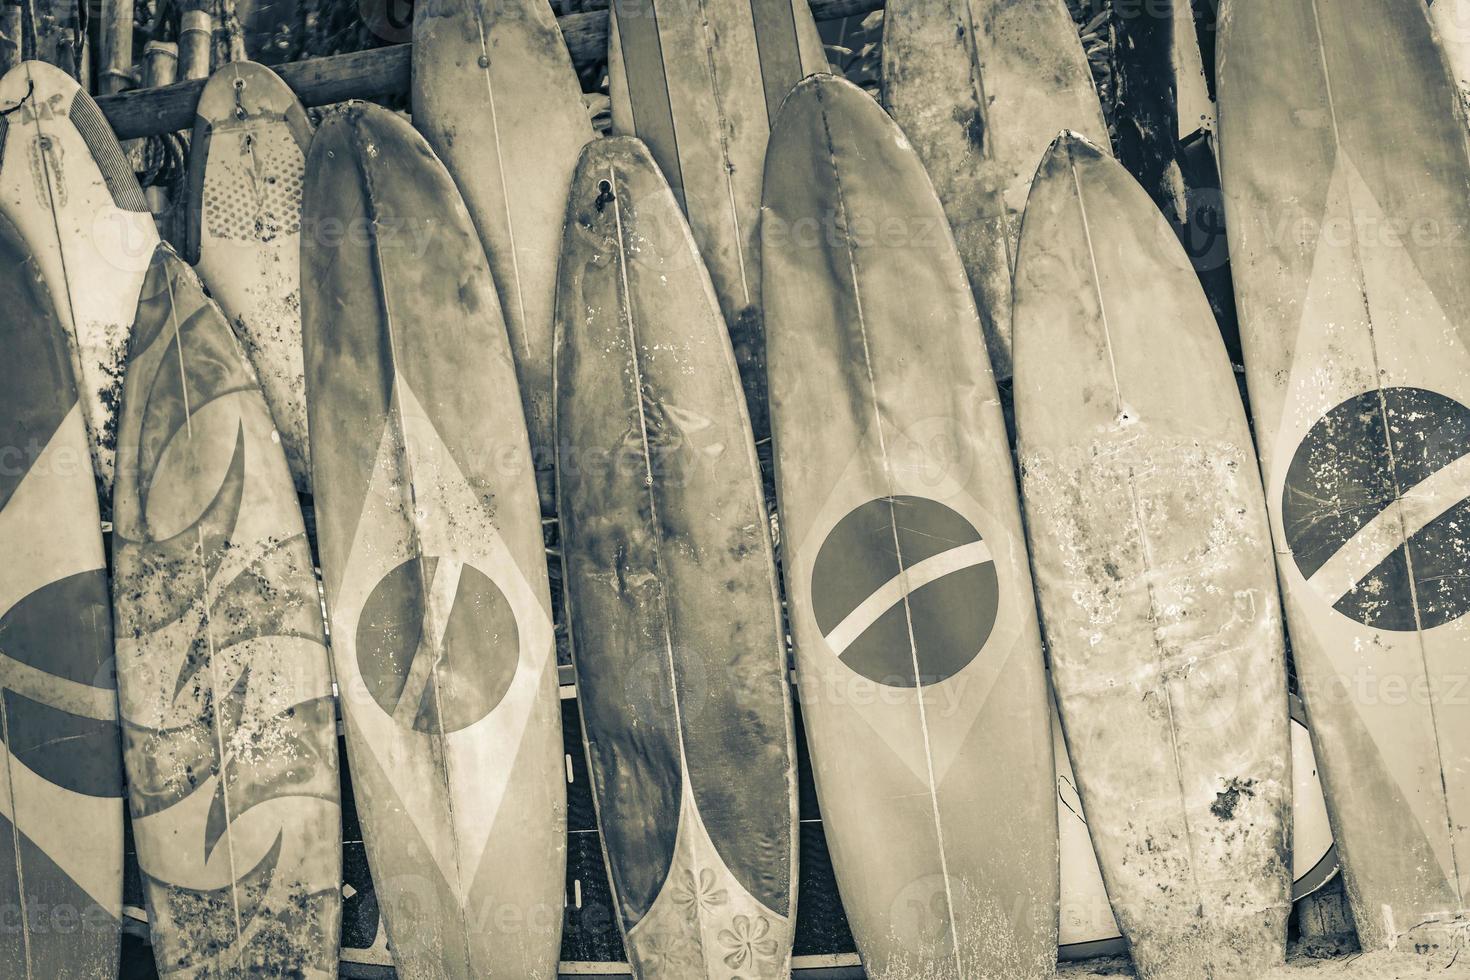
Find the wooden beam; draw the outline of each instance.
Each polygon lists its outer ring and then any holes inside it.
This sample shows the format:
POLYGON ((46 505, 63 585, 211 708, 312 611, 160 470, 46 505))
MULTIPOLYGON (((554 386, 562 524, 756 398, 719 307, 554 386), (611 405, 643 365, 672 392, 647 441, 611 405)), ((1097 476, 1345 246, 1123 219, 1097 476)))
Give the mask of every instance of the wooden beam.
MULTIPOLYGON (((280 66, 276 70, 308 108, 354 99, 377 100, 406 93, 410 90, 411 44, 401 44, 353 53, 306 60, 280 66)), ((204 80, 190 80, 155 89, 140 89, 102 97, 96 100, 120 140, 190 129, 204 80)), ((596 62, 605 56, 609 21, 605 10, 570 14, 558 20, 573 61, 579 68, 596 62)), ((870 12, 883 7, 883 0, 809 0, 816 19, 828 20, 870 12)))

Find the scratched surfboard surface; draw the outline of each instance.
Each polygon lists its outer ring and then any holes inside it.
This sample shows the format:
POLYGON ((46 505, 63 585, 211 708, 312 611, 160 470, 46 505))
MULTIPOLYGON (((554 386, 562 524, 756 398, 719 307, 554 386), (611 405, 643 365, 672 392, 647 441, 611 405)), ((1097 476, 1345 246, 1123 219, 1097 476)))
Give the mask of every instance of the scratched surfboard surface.
POLYGON ((234 328, 256 373, 280 435, 297 490, 308 491, 307 432, 301 342, 300 297, 301 206, 306 152, 313 130, 303 107, 285 83, 270 69, 247 61, 222 66, 207 82, 197 108, 191 147, 186 254, 234 328))
POLYGON ((1078 134, 1063 134, 1051 147, 1038 170, 1027 207, 1017 266, 1015 317, 1015 408, 1021 479, 1039 606, 1065 735, 1109 896, 1142 980, 1255 979, 1283 961, 1292 884, 1287 863, 1291 775, 1284 640, 1264 501, 1243 406, 1215 320, 1191 266, 1162 214, 1122 165, 1078 134))
POLYGON ((1461 96, 1462 103, 1470 111, 1470 0, 1434 0, 1430 8, 1440 43, 1452 71, 1461 96))
POLYGON ((611 6, 608 69, 614 133, 637 136, 647 144, 683 208, 710 275, 731 335, 757 439, 768 435, 760 297, 761 271, 757 235, 764 161, 771 124, 791 87, 810 73, 828 70, 821 40, 806 0, 614 0, 611 6))
POLYGON ((1109 146, 1108 132, 1077 29, 1062 0, 895 0, 885 7, 882 54, 882 100, 914 145, 943 204, 972 288, 997 380, 1010 378, 1012 284, 1022 217, 1035 167, 1059 131, 1073 129, 1102 146, 1109 146))
POLYGON ((5 356, 0 361, 0 441, 8 457, 0 472, 0 651, 0 833, 0 908, 6 909, 6 927, 0 930, 0 974, 27 980, 97 980, 117 975, 123 879, 122 758, 117 724, 110 607, 90 453, 65 328, 54 307, 40 266, 9 219, 0 217, 0 308, 5 311, 5 356))
POLYGON ((1234 0, 1223 14, 1219 69, 1222 175, 1249 390, 1296 667, 1312 724, 1356 926, 1365 949, 1394 944, 1465 916, 1470 863, 1470 714, 1460 684, 1470 630, 1470 349, 1470 165, 1458 93, 1435 41, 1425 6, 1415 0, 1234 0))
POLYGON ((732 350, 707 273, 669 187, 643 143, 624 137, 596 141, 583 152, 572 187, 558 290, 557 417, 561 527, 574 655, 599 815, 628 952, 638 976, 648 978, 787 977, 794 933, 796 819, 795 758, 783 631, 760 474, 732 350))
POLYGON ((340 925, 340 805, 333 691, 312 557, 290 473, 262 391, 227 321, 187 265, 166 245, 159 247, 143 286, 125 379, 113 544, 113 590, 121 709, 132 818, 159 974, 168 977, 335 976, 340 925))
POLYGON ((406 977, 551 977, 557 961, 565 858, 565 777, 546 570, 536 489, 509 343, 483 249, 450 177, 423 139, 399 116, 378 107, 356 103, 323 121, 308 158, 307 227, 341 226, 342 236, 308 234, 303 256, 305 358, 318 534, 336 667, 360 819, 388 935, 399 968, 406 977))
POLYGON ((141 284, 158 237, 152 216, 126 159, 94 101, 64 71, 43 62, 29 61, 14 67, 0 81, 0 208, 25 239, 51 290, 54 305, 64 324, 92 454, 103 518, 110 514, 118 409, 127 344, 141 284))
POLYGON ((523 405, 545 512, 553 509, 552 367, 553 315, 562 218, 578 153, 594 134, 576 74, 551 6, 543 0, 449 0, 414 5, 413 120, 454 177, 490 260, 518 374, 523 405))
POLYGON ((776 465, 787 592, 796 646, 803 712, 828 841, 852 928, 871 976, 879 978, 1051 977, 1057 953, 1057 810, 1045 675, 1005 427, 968 284, 937 198, 912 147, 878 104, 849 82, 821 74, 802 82, 787 99, 772 136, 764 196, 762 238, 776 465), (835 234, 805 234, 813 227, 831 227, 835 234))

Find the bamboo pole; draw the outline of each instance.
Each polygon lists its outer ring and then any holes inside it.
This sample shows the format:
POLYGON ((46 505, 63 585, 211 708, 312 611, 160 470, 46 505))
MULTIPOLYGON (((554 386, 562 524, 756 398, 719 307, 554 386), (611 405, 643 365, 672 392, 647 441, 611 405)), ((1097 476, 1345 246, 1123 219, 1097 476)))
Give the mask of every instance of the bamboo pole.
POLYGON ((102 29, 103 65, 99 82, 99 90, 103 95, 115 94, 134 86, 132 52, 133 46, 134 0, 104 0, 102 7, 102 29))
POLYGON ((150 89, 161 88, 174 83, 177 78, 179 58, 179 49, 177 43, 161 41, 150 41, 145 48, 145 65, 144 86, 150 89))
MULTIPOLYGON (((355 98, 370 100, 407 94, 410 87, 410 44, 401 44, 360 52, 302 61, 280 66, 276 71, 307 107, 322 106, 355 98)), ((98 103, 120 138, 130 138, 190 128, 203 81, 187 81, 154 91, 132 91, 100 99, 98 103)), ((568 14, 557 19, 574 64, 580 68, 599 62, 606 54, 608 27, 606 10, 568 14)), ((819 22, 881 10, 884 0, 809 0, 814 15, 819 22)))
MULTIPOLYGON (((201 84, 210 75, 213 34, 213 19, 209 11, 204 9, 187 9, 181 14, 179 40, 179 70, 184 80, 198 80, 201 84)), ((165 131, 185 129, 193 122, 191 118, 180 125, 168 127, 165 131)), ((189 114, 192 117, 192 107, 189 114)))
MULTIPOLYGON (((178 44, 172 42, 150 41, 145 49, 144 60, 145 73, 144 84, 146 88, 160 88, 171 84, 176 80, 179 60, 178 44)), ((156 219, 162 221, 168 212, 170 202, 167 188, 153 184, 145 189, 145 197, 156 219)))

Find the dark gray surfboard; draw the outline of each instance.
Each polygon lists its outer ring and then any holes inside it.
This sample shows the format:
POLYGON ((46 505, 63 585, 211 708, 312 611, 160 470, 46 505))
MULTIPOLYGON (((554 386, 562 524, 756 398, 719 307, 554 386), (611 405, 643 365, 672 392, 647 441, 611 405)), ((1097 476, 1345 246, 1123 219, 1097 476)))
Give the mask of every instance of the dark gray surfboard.
POLYGON ((673 193, 640 140, 596 140, 585 149, 571 188, 558 288, 556 404, 560 510, 573 647, 592 776, 621 930, 638 977, 682 979, 787 976, 795 926, 795 749, 774 564, 755 451, 736 365, 713 288, 673 193))

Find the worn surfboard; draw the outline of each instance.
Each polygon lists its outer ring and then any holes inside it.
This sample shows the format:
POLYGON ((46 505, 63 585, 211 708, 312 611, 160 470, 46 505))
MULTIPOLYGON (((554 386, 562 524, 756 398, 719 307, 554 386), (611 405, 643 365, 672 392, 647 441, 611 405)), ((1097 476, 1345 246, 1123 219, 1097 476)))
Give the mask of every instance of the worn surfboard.
POLYGON ((1012 282, 1022 215, 1037 163, 1060 131, 1071 129, 1106 147, 1109 136, 1077 29, 1062 0, 894 0, 885 7, 882 54, 882 100, 917 150, 942 201, 973 291, 996 379, 1010 379, 1012 282))
POLYGON ((1434 0, 1430 8, 1441 46, 1453 74, 1461 95, 1462 104, 1470 111, 1470 0, 1434 0))
POLYGON ((644 980, 788 976, 795 924, 796 819, 795 752, 784 634, 760 473, 733 353, 709 278, 671 190, 642 142, 626 137, 595 141, 583 152, 572 186, 558 286, 557 380, 558 492, 573 654, 600 825, 630 962, 644 980))
POLYGON ((555 973, 562 916, 565 839, 564 759, 540 512, 510 347, 484 250, 450 176, 422 138, 399 115, 356 102, 323 122, 310 150, 305 206, 308 228, 340 221, 344 236, 307 235, 303 253, 304 344, 318 536, 336 669, 359 815, 395 962, 404 975, 452 978, 550 978, 555 973))
POLYGON ((117 976, 123 881, 123 774, 113 664, 111 614, 91 459, 66 328, 54 305, 40 265, 9 218, 0 217, 0 309, 5 311, 5 355, 0 360, 0 441, 7 464, 0 468, 0 647, 0 875, 0 906, 6 910, 6 927, 0 930, 0 974, 18 980, 101 980, 117 976))
POLYGON ((1045 675, 1006 429, 963 267, 919 158, 892 120, 860 88, 821 74, 802 82, 787 99, 772 136, 763 203, 762 240, 777 483, 786 581, 806 729, 825 829, 849 921, 870 975, 877 978, 1051 977, 1057 950, 1057 814, 1045 675), (807 236, 800 230, 825 219, 836 233, 807 236))
MULTIPOLYGON (((1054 719, 1054 748, 1057 759, 1061 861, 1061 902, 1059 956, 1066 961, 1127 954, 1127 945, 1118 926, 1103 881, 1058 717, 1054 719)), ((1338 873, 1338 862, 1305 712, 1300 700, 1292 695, 1290 702, 1293 789, 1292 794, 1291 864, 1293 879, 1293 902, 1321 890, 1338 873)))
POLYGON ((112 582, 122 723, 133 830, 149 911, 155 961, 163 977, 285 976, 328 978, 336 976, 341 900, 340 811, 335 702, 312 556, 289 468, 259 384, 222 311, 206 296, 196 275, 166 244, 159 247, 142 289, 126 372, 119 435, 112 582))
POLYGON ((553 315, 562 225, 571 178, 580 150, 594 135, 577 76, 551 6, 542 0, 454 0, 415 5, 413 60, 413 121, 454 177, 489 258, 519 378, 521 397, 545 512, 552 511, 554 491, 553 409, 552 405, 553 315))
POLYGON ((143 278, 158 238, 153 218, 129 164, 95 102, 63 70, 37 60, 16 65, 0 81, 0 211, 17 227, 46 278, 72 350, 73 369, 93 459, 103 519, 110 515, 117 417, 128 338, 143 278))
POLYGON ((1311 720, 1356 927, 1365 950, 1407 942, 1433 946, 1440 926, 1464 927, 1470 883, 1470 708, 1459 694, 1470 624, 1470 235, 1470 161, 1458 93, 1440 52, 1424 5, 1416 0, 1232 0, 1222 19, 1219 71, 1222 176, 1248 386, 1296 668, 1311 720))
POLYGON ((232 324, 259 379, 299 492, 308 492, 307 432, 301 342, 300 285, 301 222, 305 159, 313 129, 300 102, 282 80, 266 66, 237 61, 222 67, 207 81, 197 106, 190 157, 186 255, 232 324))
POLYGON ((1283 962, 1291 889, 1288 862, 1291 779, 1284 641, 1265 506, 1244 409, 1216 322, 1187 257, 1163 215, 1120 163, 1081 136, 1068 133, 1055 140, 1038 170, 1024 219, 1015 283, 1015 411, 1022 491, 1041 619, 1067 745, 1109 896, 1141 980, 1253 980, 1283 962))
POLYGON ((806 75, 828 69, 823 48, 807 0, 614 0, 611 6, 608 71, 614 133, 637 136, 647 144, 683 208, 715 288, 732 339, 757 440, 768 434, 760 294, 761 268, 757 235, 763 171, 770 128, 788 91, 806 75))

